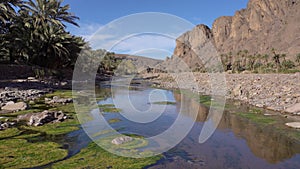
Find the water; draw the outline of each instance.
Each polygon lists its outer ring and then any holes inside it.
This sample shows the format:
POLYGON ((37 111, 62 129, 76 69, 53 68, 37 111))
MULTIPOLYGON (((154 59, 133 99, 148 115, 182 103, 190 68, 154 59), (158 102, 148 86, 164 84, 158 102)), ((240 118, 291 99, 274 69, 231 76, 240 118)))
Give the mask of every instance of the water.
MULTIPOLYGON (((167 90, 160 90, 144 87, 131 89, 129 98, 133 104, 126 104, 116 103, 116 100, 124 100, 126 96, 126 89, 123 87, 115 87, 113 91, 113 96, 102 101, 98 104, 115 104, 117 107, 130 110, 132 106, 137 110, 146 111, 151 109, 151 102, 161 99, 165 101, 176 102, 176 105, 153 105, 152 111, 160 110, 162 106, 164 111, 159 113, 160 116, 150 123, 138 123, 128 120, 120 114, 116 113, 106 113, 104 117, 108 120, 112 118, 118 118, 123 121, 111 125, 114 129, 122 128, 121 132, 126 133, 132 133, 148 137, 154 136, 163 132, 170 127, 178 116, 185 116, 187 122, 193 122, 192 115, 189 110, 199 106, 197 120, 188 134, 177 146, 164 153, 164 158, 154 165, 147 167, 152 169, 159 168, 170 168, 174 169, 189 168, 237 168, 288 169, 300 169, 300 142, 292 139, 285 133, 286 129, 283 125, 278 128, 283 128, 284 133, 272 125, 267 126, 254 123, 236 114, 235 111, 249 111, 249 108, 245 106, 235 106, 231 102, 231 108, 226 109, 218 128, 210 139, 203 144, 198 143, 199 136, 204 123, 207 118, 209 109, 188 96, 183 95, 167 90), (156 99, 152 97, 154 90, 164 95, 161 97, 157 96, 156 99), (184 108, 185 111, 180 112, 180 108, 184 108), (184 101, 184 105, 180 104, 184 101)), ((278 124, 283 124, 288 120, 278 116, 273 117, 278 121, 278 124)), ((292 129, 287 129, 295 132, 299 132, 292 129)))
MULTIPOLYGON (((238 115, 237 112, 248 112, 252 109, 239 103, 228 102, 225 111, 217 129, 209 140, 202 144, 198 142, 200 133, 207 118, 210 109, 198 103, 198 101, 187 95, 182 95, 172 91, 166 90, 149 88, 148 86, 140 85, 130 87, 129 98, 127 94, 128 88, 123 86, 113 85, 112 96, 107 95, 107 99, 99 102, 100 105, 113 104, 118 108, 122 108, 123 113, 103 113, 106 120, 117 118, 122 120, 116 123, 110 124, 112 128, 117 129, 122 133, 131 133, 148 137, 153 137, 169 129, 178 117, 182 117, 185 123, 194 124, 191 129, 178 145, 168 151, 163 153, 163 158, 155 164, 147 167, 149 169, 159 169, 168 168, 172 169, 193 168, 197 169, 201 168, 208 169, 214 168, 221 169, 236 169, 240 168, 259 169, 300 169, 300 142, 289 137, 289 133, 294 134, 299 134, 299 130, 290 129, 284 126, 284 123, 290 121, 280 116, 272 116, 277 122, 271 125, 260 125, 238 115), (147 114, 151 114, 146 121, 142 123, 134 122, 140 119, 127 120, 125 111, 147 112, 141 115, 145 117, 147 114), (167 105, 151 104, 157 101, 167 101, 177 103, 167 105), (196 122, 194 123, 193 117, 196 117, 196 122), (131 102, 126 102, 126 100, 131 100, 131 102), (153 121, 146 123, 151 120, 153 121)), ((92 141, 86 134, 82 128, 59 138, 52 138, 62 145, 69 153, 67 157, 57 162, 67 159, 78 153, 92 141)), ((84 124, 92 133, 99 131, 97 120, 93 120, 84 124)), ((51 167, 52 163, 35 168, 44 168, 51 167)), ((106 87, 101 92, 109 93, 111 89, 106 87)), ((96 111, 92 111, 90 115, 95 115, 96 111)))

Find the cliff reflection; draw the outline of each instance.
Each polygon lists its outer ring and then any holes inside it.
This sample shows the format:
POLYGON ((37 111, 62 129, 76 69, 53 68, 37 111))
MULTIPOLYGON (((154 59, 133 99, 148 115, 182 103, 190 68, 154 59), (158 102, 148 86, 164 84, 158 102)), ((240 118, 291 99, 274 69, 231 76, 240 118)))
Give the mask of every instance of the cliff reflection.
MULTIPOLYGON (((247 119, 239 116, 233 113, 235 111, 241 112, 241 108, 246 110, 248 108, 238 107, 240 109, 232 110, 226 110, 223 115, 223 117, 218 125, 218 129, 222 130, 226 130, 230 129, 234 133, 236 137, 242 138, 246 140, 248 146, 255 156, 259 157, 264 159, 270 163, 277 163, 283 161, 292 157, 300 152, 300 144, 288 138, 284 135, 270 126, 263 126, 255 124, 247 119)), ((185 103, 180 107, 186 111, 182 111, 183 114, 190 117, 194 116, 190 113, 194 113, 198 108, 197 122, 205 122, 209 113, 209 108, 200 104, 194 99, 184 95, 178 94, 174 92, 174 97, 177 102, 185 103)))

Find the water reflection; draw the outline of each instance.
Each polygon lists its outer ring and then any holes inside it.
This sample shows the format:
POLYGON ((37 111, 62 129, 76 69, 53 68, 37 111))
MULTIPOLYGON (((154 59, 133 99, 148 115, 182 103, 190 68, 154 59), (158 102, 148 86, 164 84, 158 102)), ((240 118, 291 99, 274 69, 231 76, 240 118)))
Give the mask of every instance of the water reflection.
MULTIPOLYGON (((214 134, 205 144, 199 144, 198 138, 203 125, 209 114, 209 108, 198 103, 198 101, 188 96, 182 95, 172 91, 160 90, 166 95, 166 101, 177 102, 175 105, 152 105, 152 108, 156 113, 163 108, 163 112, 161 116, 151 123, 138 123, 128 120, 120 113, 104 113, 106 120, 114 118, 118 118, 122 121, 111 125, 112 128, 117 129, 122 128, 121 133, 132 133, 149 137, 157 135, 168 129, 174 122, 177 116, 186 116, 186 122, 191 122, 196 113, 196 123, 187 137, 184 138, 181 143, 171 150, 165 153, 166 158, 150 168, 230 168, 261 168, 265 169, 288 168, 300 168, 300 143, 290 139, 284 134, 271 126, 267 127, 255 124, 250 121, 235 114, 237 112, 246 112, 250 110, 244 106, 230 106, 233 108, 227 108, 218 126, 218 130, 214 134)), ((145 88, 138 86, 131 87, 130 96, 136 109, 141 110, 151 110, 150 101, 148 95, 154 89, 145 88)), ((114 104, 113 100, 117 98, 125 98, 123 93, 124 87, 118 87, 112 91, 112 96, 98 103, 103 104, 114 104)), ((95 123, 90 123, 91 131, 97 132, 95 126, 100 125, 96 120, 95 123)), ((128 104, 122 105, 122 99, 120 99, 120 104, 115 104, 116 107, 125 110, 128 104)), ((112 89, 102 90, 102 95, 107 95, 112 89)), ((157 101, 163 101, 158 99, 157 101)))
MULTIPOLYGON (((295 155, 300 153, 300 146, 299 142, 292 140, 282 133, 276 130, 271 126, 267 127, 257 125, 247 119, 241 117, 231 112, 238 111, 247 112, 247 108, 243 107, 237 107, 236 110, 227 110, 223 115, 223 117, 217 129, 227 132, 233 132, 236 137, 241 138, 245 140, 252 153, 256 156, 264 159, 270 163, 276 164, 277 163, 293 157, 295 155)), ((182 95, 174 92, 174 97, 177 102, 181 102, 183 98, 187 104, 183 105, 185 109, 189 109, 194 110, 199 107, 197 119, 198 122, 202 122, 206 121, 208 115, 209 109, 205 106, 199 104, 198 101, 187 96, 180 96, 182 95)), ((192 111, 184 111, 185 115, 190 116, 189 112, 194 112, 192 111)))

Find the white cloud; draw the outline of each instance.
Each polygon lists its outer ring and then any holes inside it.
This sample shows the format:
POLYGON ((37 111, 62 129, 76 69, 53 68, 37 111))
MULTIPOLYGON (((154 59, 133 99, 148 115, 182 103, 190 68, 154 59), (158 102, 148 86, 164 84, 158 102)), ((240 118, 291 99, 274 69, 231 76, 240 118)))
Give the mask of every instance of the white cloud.
POLYGON ((132 37, 119 42, 111 50, 117 53, 137 54, 144 55, 149 55, 149 57, 153 57, 163 59, 167 56, 166 55, 167 53, 169 57, 171 53, 172 54, 176 44, 174 39, 162 36, 154 35, 149 35, 144 35, 134 36, 132 37))
POLYGON ((165 59, 166 56, 172 55, 174 49, 176 44, 175 39, 155 34, 145 34, 135 35, 128 37, 123 38, 119 37, 117 33, 113 35, 110 31, 109 34, 103 34, 97 33, 92 36, 89 40, 91 45, 93 49, 105 49, 117 53, 137 55, 146 56, 158 59, 165 59))
POLYGON ((100 29, 103 25, 96 23, 80 23, 80 27, 73 31, 74 34, 78 36, 80 36, 87 40, 89 40, 93 35, 94 34, 100 29))

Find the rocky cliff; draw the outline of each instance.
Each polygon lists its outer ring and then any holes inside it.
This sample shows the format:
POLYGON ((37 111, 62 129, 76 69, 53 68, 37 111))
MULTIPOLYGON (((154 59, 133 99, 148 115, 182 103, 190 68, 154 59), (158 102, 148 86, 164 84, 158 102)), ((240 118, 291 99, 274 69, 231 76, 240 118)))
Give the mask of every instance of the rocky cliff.
POLYGON ((300 53, 300 0, 250 0, 246 9, 243 9, 236 12, 234 16, 223 16, 215 20, 211 29, 204 25, 198 25, 192 30, 186 33, 177 39, 177 45, 173 57, 177 56, 185 61, 189 66, 193 67, 200 63, 199 59, 195 59, 204 46, 210 42, 214 45, 215 49, 220 53, 227 53, 231 52, 236 53, 241 50, 248 50, 250 54, 262 54, 269 53, 273 47, 279 53, 286 53, 288 58, 294 59, 296 54, 300 53))

